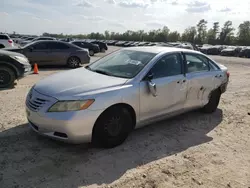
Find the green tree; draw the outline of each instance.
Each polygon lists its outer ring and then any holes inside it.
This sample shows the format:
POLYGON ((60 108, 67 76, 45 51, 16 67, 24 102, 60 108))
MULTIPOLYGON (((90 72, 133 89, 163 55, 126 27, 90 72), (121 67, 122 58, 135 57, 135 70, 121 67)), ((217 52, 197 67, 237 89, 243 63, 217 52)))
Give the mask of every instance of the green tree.
POLYGON ((213 44, 213 45, 217 44, 217 36, 219 32, 219 22, 214 22, 213 27, 214 28, 209 29, 207 33, 207 43, 209 44, 213 44))
POLYGON ((250 21, 245 21, 239 25, 238 30, 238 43, 242 45, 250 45, 250 21))
POLYGON ((224 24, 223 28, 221 29, 220 36, 220 43, 223 44, 230 44, 231 38, 233 35, 234 28, 232 26, 232 21, 226 21, 224 24))
POLYGON ((180 33, 177 31, 172 31, 174 32, 170 32, 168 36, 168 42, 175 42, 180 40, 180 33))
POLYGON ((195 27, 190 27, 186 29, 185 29, 184 33, 183 33, 181 38, 182 40, 183 41, 188 42, 195 43, 195 38, 197 34, 197 31, 195 27))
POLYGON ((199 44, 206 43, 207 26, 207 21, 203 19, 202 20, 201 19, 197 25, 197 34, 198 32, 196 42, 197 43, 199 44))

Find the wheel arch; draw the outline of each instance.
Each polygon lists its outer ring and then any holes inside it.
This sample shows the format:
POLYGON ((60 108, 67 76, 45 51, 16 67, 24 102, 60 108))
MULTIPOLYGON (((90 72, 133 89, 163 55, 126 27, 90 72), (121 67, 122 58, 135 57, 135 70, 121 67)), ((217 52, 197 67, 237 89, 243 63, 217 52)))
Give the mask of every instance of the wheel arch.
POLYGON ((17 68, 9 63, 4 62, 0 62, 0 67, 3 67, 4 66, 9 68, 14 71, 15 76, 16 80, 19 76, 19 72, 17 68))
POLYGON ((132 118, 133 124, 133 129, 135 128, 136 124, 136 114, 134 108, 130 105, 126 103, 116 103, 118 104, 114 104, 105 109, 98 117, 96 120, 92 129, 92 140, 93 138, 94 130, 97 122, 99 119, 106 111, 111 109, 115 107, 118 107, 127 109, 132 118))

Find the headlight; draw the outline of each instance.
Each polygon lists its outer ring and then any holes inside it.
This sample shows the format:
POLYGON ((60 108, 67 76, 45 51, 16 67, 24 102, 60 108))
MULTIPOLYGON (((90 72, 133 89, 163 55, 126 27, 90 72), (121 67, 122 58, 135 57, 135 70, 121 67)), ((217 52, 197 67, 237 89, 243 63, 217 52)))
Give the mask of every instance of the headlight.
POLYGON ((73 111, 77 111, 86 109, 95 101, 93 100, 79 100, 77 101, 59 101, 52 106, 48 111, 49 112, 60 112, 73 111))
POLYGON ((25 57, 21 56, 12 56, 13 59, 15 59, 20 62, 24 62, 27 63, 28 61, 29 60, 25 57))

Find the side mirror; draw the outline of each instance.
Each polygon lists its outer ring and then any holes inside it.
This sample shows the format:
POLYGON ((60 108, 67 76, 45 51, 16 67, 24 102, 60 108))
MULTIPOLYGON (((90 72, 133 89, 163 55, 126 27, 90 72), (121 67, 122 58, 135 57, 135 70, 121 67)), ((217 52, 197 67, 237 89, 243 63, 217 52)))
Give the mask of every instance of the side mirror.
POLYGON ((153 73, 149 73, 147 76, 147 80, 150 81, 152 80, 154 76, 153 73))
POLYGON ((156 85, 153 81, 152 83, 153 75, 153 73, 149 73, 146 77, 147 83, 148 88, 150 93, 155 97, 157 96, 157 92, 156 85))

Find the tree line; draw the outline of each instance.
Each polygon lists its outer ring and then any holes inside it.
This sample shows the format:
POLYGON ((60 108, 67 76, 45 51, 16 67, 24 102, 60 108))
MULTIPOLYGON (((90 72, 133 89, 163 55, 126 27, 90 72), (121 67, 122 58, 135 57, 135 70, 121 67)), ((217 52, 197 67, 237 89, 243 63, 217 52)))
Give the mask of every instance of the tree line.
POLYGON ((86 34, 71 35, 57 34, 43 33, 43 36, 47 36, 59 38, 64 38, 95 39, 120 40, 129 41, 139 41, 162 42, 170 42, 183 41, 192 43, 196 44, 229 45, 243 45, 245 46, 250 45, 250 21, 245 21, 240 24, 236 30, 232 25, 232 21, 226 21, 221 27, 219 22, 214 22, 212 28, 207 28, 207 22, 205 19, 201 19, 196 26, 189 27, 185 29, 183 33, 176 31, 171 31, 166 25, 161 29, 153 30, 146 32, 143 30, 133 31, 129 30, 123 33, 114 32, 106 31, 104 33, 94 32, 84 35, 86 34))

